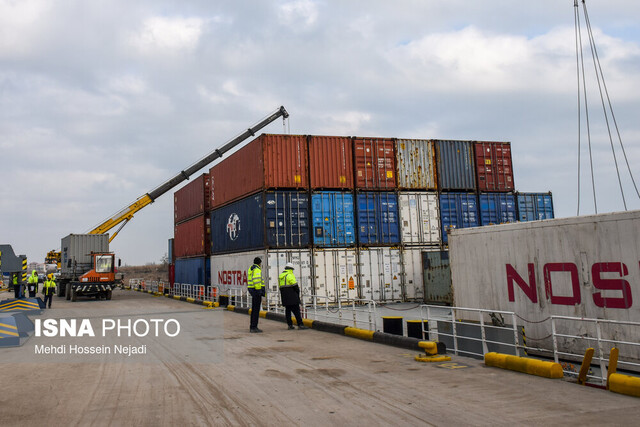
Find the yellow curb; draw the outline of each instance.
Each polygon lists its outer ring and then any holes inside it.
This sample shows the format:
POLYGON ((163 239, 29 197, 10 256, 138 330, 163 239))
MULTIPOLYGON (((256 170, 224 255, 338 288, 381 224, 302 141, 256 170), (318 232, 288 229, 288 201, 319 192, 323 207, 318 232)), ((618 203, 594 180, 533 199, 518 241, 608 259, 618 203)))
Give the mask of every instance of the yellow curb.
MULTIPOLYGON (((259 313, 259 317, 262 318, 266 318, 267 311, 260 311, 259 313)), ((251 310, 250 311, 251 313, 251 310)))
POLYGON ((194 303, 195 301, 195 299, 193 298, 186 298, 186 301, 190 303, 194 303))
POLYGON ((435 356, 427 356, 417 355, 419 356, 415 356, 415 360, 421 362, 425 362, 430 363, 437 362, 450 361, 452 357, 443 355, 435 356))
POLYGON ((180 300, 180 296, 175 295, 172 297, 176 300, 180 300))
POLYGON ((227 310, 232 311, 236 310, 235 309, 235 306, 233 305, 228 305, 227 308, 227 310))
POLYGON ((545 361, 497 353, 492 352, 485 354, 485 365, 506 369, 529 374, 554 379, 563 378, 562 366, 558 363, 545 361))
POLYGON ((363 329, 350 327, 346 327, 344 331, 345 335, 361 339, 368 340, 373 340, 374 331, 367 330, 363 329))
POLYGON ((621 374, 614 373, 609 376, 609 390, 613 392, 637 397, 640 397, 640 378, 621 374))

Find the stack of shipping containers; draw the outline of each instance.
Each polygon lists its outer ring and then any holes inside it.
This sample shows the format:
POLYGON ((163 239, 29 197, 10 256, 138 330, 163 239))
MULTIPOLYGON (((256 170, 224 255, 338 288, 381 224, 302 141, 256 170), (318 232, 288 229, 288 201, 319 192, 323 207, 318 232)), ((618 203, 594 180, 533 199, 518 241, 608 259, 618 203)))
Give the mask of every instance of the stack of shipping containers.
POLYGON ((442 246, 439 202, 437 190, 437 168, 435 160, 435 145, 433 141, 400 139, 396 143, 396 155, 400 228, 402 248, 401 257, 401 272, 403 292, 403 300, 424 301, 424 290, 422 259, 423 253, 439 252, 442 246))
POLYGON ((209 275, 210 283, 222 290, 237 288, 247 290, 247 271, 256 256, 262 257, 264 276, 271 291, 277 291, 277 278, 287 262, 292 262, 303 293, 317 295, 319 303, 345 298, 371 299, 381 302, 404 301, 448 302, 448 286, 430 288, 427 279, 448 280, 443 273, 448 266, 447 230, 508 222, 553 218, 551 193, 515 193, 510 144, 505 142, 492 142, 263 134, 212 167, 209 172, 176 192, 175 237, 170 243, 170 254, 175 260, 175 281, 180 282, 192 277, 195 283, 200 283, 200 270, 209 275))
POLYGON ((171 264, 169 274, 171 283, 184 283, 209 286, 210 281, 211 230, 209 213, 210 209, 209 199, 210 191, 210 183, 209 174, 202 174, 174 193, 174 238, 169 240, 169 256, 171 264))

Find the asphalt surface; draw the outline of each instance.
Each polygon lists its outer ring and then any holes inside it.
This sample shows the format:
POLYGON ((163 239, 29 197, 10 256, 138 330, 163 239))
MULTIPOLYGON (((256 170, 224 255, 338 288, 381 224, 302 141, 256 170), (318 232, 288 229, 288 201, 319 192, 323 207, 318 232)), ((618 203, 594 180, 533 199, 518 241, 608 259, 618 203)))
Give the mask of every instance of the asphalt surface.
MULTIPOLYGON (((303 425, 307 426, 394 425, 636 425, 640 415, 640 399, 589 387, 582 387, 565 380, 552 380, 483 366, 481 361, 455 356, 451 362, 430 364, 414 361, 415 352, 314 330, 287 330, 284 323, 260 318, 261 334, 249 334, 249 316, 130 291, 117 290, 112 301, 81 300, 73 304, 55 296, 53 308, 31 318, 91 318, 94 323, 103 319, 128 318, 176 318, 182 323, 181 342, 165 337, 96 337, 94 341, 85 341, 85 337, 32 337, 20 348, 0 348, 0 372, 4 391, 0 395, 0 425, 231 425, 303 425), (34 348, 51 342, 66 346, 89 343, 109 346, 122 344, 145 345, 148 353, 129 356, 33 355, 34 348)), ((1 293, 0 299, 9 298, 9 293, 1 293)))

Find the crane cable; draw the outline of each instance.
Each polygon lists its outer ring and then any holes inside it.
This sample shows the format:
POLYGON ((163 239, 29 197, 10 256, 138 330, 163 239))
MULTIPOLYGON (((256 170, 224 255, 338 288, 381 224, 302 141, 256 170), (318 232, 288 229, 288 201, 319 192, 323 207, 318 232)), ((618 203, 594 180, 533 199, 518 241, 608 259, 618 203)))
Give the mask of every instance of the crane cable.
MULTIPOLYGON (((582 0, 585 19, 585 25, 589 39, 589 43, 593 60, 602 106, 615 165, 619 185, 625 210, 627 210, 627 205, 622 183, 607 110, 605 103, 605 97, 611 116, 630 177, 637 195, 640 199, 640 194, 630 167, 628 159, 620 133, 606 84, 595 42, 585 0, 582 0)), ((591 143, 590 129, 584 68, 584 61, 582 53, 582 40, 578 7, 578 0, 574 0, 575 29, 576 39, 576 47, 577 63, 582 63, 582 81, 584 96, 586 124, 589 144, 589 152, 591 164, 591 172, 595 211, 597 214, 597 207, 591 143)), ((580 208, 580 129, 581 125, 580 118, 580 66, 577 64, 578 79, 578 197, 578 216, 580 208)))

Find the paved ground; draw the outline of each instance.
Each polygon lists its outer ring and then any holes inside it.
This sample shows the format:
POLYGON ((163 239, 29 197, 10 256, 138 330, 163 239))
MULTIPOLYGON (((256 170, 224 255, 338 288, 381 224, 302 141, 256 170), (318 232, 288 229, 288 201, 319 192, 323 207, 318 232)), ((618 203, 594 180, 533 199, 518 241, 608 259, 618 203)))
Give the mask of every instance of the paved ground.
MULTIPOLYGON (((67 356, 55 363, 44 362, 41 356, 25 355, 40 341, 34 337, 22 348, 0 349, 1 359, 15 362, 0 364, 3 392, 0 396, 0 425, 7 425, 269 425, 409 425, 636 425, 640 415, 640 400, 559 380, 551 380, 485 367, 477 361, 456 356, 450 364, 426 364, 413 361, 414 352, 318 331, 288 331, 282 323, 261 319, 262 334, 248 334, 248 316, 219 309, 209 310, 191 304, 129 291, 115 291, 113 301, 80 301, 73 304, 56 297, 53 310, 43 313, 42 318, 73 315, 98 319, 119 316, 126 312, 140 316, 169 316, 193 319, 180 334, 204 346, 166 345, 166 341, 141 338, 135 344, 146 343, 150 354, 124 359, 105 357, 90 359, 67 356), (209 350, 211 355, 197 353, 209 350)), ((67 345, 80 338, 57 338, 67 345)), ((105 338, 104 343, 111 345, 119 340, 105 338)))

